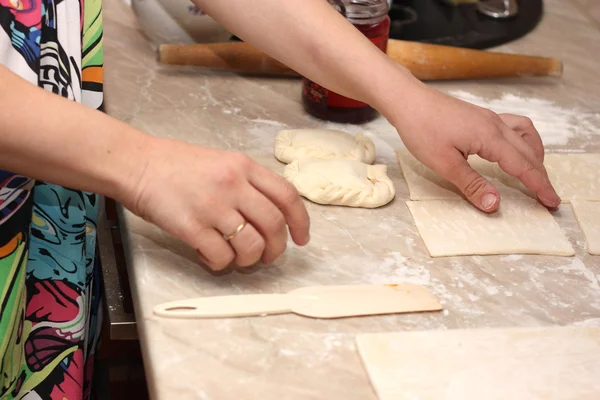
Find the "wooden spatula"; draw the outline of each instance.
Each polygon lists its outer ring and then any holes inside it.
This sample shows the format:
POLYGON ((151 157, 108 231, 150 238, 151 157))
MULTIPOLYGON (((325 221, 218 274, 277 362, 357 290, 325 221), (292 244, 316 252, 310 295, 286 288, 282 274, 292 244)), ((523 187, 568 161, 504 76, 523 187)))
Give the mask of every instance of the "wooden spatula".
POLYGON ((432 311, 440 311, 442 307, 438 300, 425 287, 409 284, 394 284, 392 285, 359 285, 306 287, 294 290, 286 294, 263 294, 208 297, 176 301, 162 304, 154 308, 154 315, 169 318, 223 318, 291 313, 314 318, 336 318, 371 315, 432 311))

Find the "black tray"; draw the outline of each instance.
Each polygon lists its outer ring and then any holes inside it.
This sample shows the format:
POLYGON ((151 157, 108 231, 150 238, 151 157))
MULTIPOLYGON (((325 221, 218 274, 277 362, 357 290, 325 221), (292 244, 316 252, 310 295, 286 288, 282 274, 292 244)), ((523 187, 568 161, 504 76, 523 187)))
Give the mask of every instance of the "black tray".
POLYGON ((396 39, 479 49, 483 49, 503 44, 523 36, 533 30, 542 18, 543 12, 543 0, 518 0, 519 12, 515 17, 508 19, 493 19, 478 12, 475 4, 465 4, 454 7, 445 4, 438 0, 394 0, 389 14, 392 22, 390 37, 396 39))

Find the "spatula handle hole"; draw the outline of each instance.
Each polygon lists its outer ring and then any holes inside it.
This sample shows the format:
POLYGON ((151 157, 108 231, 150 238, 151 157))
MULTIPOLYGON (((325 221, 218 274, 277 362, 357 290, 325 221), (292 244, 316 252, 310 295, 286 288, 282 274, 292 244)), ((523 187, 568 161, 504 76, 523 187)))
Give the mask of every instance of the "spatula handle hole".
POLYGON ((191 311, 196 310, 196 307, 188 306, 178 306, 174 307, 170 307, 165 309, 165 311, 191 311))

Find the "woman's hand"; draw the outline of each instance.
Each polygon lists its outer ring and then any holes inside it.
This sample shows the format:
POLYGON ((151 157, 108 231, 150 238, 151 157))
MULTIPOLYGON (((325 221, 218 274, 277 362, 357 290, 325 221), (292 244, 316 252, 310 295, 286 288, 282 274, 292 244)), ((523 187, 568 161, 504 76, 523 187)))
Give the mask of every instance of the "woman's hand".
POLYGON ((256 163, 241 153, 206 148, 172 140, 155 138, 144 156, 147 161, 140 180, 127 195, 123 204, 136 214, 196 248, 202 262, 214 270, 223 269, 233 262, 240 267, 253 265, 260 260, 265 263, 270 263, 280 256, 286 248, 288 225, 293 241, 300 246, 309 242, 309 218, 304 205, 294 187, 280 176, 256 163), (246 222, 245 226, 235 235, 237 229, 246 222), (235 236, 228 241, 225 237, 230 235, 235 236))
POLYGON ((0 65, 0 91, 0 168, 37 179, 104 195, 113 198, 137 214, 197 249, 204 263, 214 269, 223 269, 233 261, 239 266, 249 266, 260 260, 269 264, 284 252, 287 241, 287 225, 296 244, 305 245, 309 239, 309 216, 295 188, 283 178, 254 162, 242 154, 196 146, 183 142, 149 136, 105 114, 57 96, 23 80, 0 65), (235 234, 229 241, 223 237, 235 234), (44 104, 43 109, 34 106, 44 104), (236 232, 246 222, 244 228, 236 232))
POLYGON ((498 208, 500 196, 496 188, 470 167, 466 160, 468 156, 476 154, 489 161, 498 163, 504 171, 522 181, 525 186, 535 192, 540 202, 549 208, 559 207, 560 199, 551 184, 543 164, 544 152, 542 141, 534 126, 528 118, 509 114, 498 115, 491 111, 456 99, 416 82, 413 87, 403 93, 405 100, 386 115, 397 129, 409 151, 425 165, 457 186, 469 201, 483 211, 492 212, 498 208))

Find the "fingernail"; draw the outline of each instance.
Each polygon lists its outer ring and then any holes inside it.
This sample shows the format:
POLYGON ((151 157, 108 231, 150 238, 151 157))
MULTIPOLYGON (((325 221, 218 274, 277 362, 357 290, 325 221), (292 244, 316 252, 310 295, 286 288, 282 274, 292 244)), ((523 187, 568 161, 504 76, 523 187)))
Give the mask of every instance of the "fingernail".
POLYGON ((487 193, 489 194, 484 195, 482 199, 481 200, 481 207, 485 210, 490 210, 496 203, 498 199, 496 195, 492 193, 487 193))

